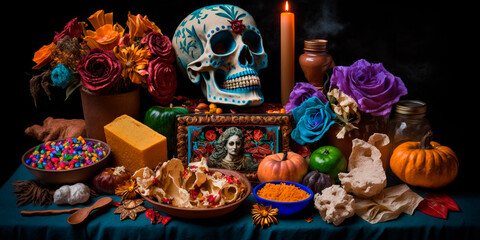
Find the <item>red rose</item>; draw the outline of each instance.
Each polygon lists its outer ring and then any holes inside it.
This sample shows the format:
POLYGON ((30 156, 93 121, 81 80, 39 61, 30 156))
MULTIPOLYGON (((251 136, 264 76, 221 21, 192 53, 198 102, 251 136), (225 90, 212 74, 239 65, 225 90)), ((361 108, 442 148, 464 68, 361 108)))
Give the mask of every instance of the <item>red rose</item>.
POLYGON ((147 34, 141 41, 142 44, 147 44, 150 51, 153 56, 159 57, 168 62, 172 63, 174 62, 174 58, 173 49, 171 42, 168 36, 163 35, 157 32, 152 31, 147 34))
POLYGON ((57 32, 53 39, 53 41, 55 44, 61 39, 65 36, 67 35, 73 38, 77 38, 81 37, 82 31, 82 27, 80 23, 78 22, 77 18, 74 18, 67 23, 63 31, 59 33, 57 32))
POLYGON ((214 146, 212 144, 208 143, 206 147, 207 154, 208 153, 212 153, 214 150, 214 146))
POLYGON ((77 70, 81 78, 82 83, 84 87, 93 92, 100 93, 104 93, 108 91, 120 77, 122 70, 121 64, 117 60, 112 52, 105 51, 99 48, 94 48, 82 59, 80 61, 78 65, 77 70))
POLYGON ((245 28, 245 27, 242 22, 244 21, 242 20, 234 19, 236 20, 229 21, 229 22, 231 25, 232 30, 237 34, 239 34, 243 32, 245 28))
POLYGON ((264 136, 263 132, 259 129, 255 129, 257 130, 254 130, 254 137, 255 141, 259 143, 260 142, 262 137, 264 136))
POLYGON ((160 58, 157 58, 149 62, 148 69, 147 88, 149 92, 153 97, 155 101, 162 105, 166 105, 173 100, 177 85, 176 72, 174 67, 171 63, 167 62, 160 58))
POLYGON ((211 142, 215 140, 216 138, 216 134, 214 130, 208 130, 205 134, 205 139, 206 137, 207 141, 211 142))

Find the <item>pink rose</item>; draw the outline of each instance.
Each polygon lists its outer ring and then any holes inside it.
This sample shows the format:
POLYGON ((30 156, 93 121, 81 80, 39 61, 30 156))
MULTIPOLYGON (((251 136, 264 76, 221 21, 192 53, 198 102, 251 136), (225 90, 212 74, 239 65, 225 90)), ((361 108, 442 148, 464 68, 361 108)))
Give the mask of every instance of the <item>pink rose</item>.
POLYGON ((173 100, 177 85, 176 72, 174 67, 171 63, 167 62, 160 58, 157 58, 149 62, 148 69, 149 74, 147 80, 148 88, 147 88, 149 92, 153 97, 155 101, 162 105, 168 104, 169 102, 173 100))
POLYGON ((172 63, 174 62, 174 58, 173 49, 171 42, 168 36, 163 35, 157 32, 152 31, 147 34, 141 41, 142 44, 147 44, 149 49, 150 49, 151 54, 157 57, 159 57, 168 62, 172 63))

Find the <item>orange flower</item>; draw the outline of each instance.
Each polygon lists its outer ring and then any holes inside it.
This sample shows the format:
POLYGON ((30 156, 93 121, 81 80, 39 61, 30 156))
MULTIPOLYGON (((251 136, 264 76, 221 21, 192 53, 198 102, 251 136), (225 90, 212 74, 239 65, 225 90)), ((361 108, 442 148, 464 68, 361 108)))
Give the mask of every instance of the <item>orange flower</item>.
POLYGON ((113 13, 110 13, 104 14, 104 10, 98 10, 97 12, 91 15, 88 19, 93 26, 95 30, 106 24, 114 25, 113 24, 113 13))
POLYGON ((119 47, 115 48, 115 55, 118 60, 122 66, 122 77, 126 79, 129 78, 133 83, 137 84, 141 84, 146 83, 146 78, 148 74, 147 70, 150 54, 148 50, 140 48, 132 44, 131 46, 119 49, 119 47))
POLYGON ((85 35, 84 39, 86 42, 89 48, 100 48, 104 50, 112 50, 116 46, 117 46, 124 33, 124 29, 121 25, 117 24, 113 24, 113 13, 109 13, 105 14, 103 10, 99 10, 88 18, 88 19, 93 26, 95 31, 90 30, 86 30, 84 34, 85 35))
POLYGON ((49 62, 50 62, 52 58, 52 54, 56 45, 53 42, 49 45, 45 45, 43 46, 38 50, 34 53, 34 56, 33 61, 37 64, 31 69, 39 69, 41 68, 49 62))
POLYGON ((143 38, 146 34, 146 32, 153 31, 157 32, 161 34, 161 30, 156 26, 154 22, 150 21, 147 16, 144 16, 144 17, 139 14, 136 15, 132 15, 129 11, 128 15, 128 19, 127 23, 126 23, 129 29, 129 34, 130 34, 132 38, 138 37, 143 38))

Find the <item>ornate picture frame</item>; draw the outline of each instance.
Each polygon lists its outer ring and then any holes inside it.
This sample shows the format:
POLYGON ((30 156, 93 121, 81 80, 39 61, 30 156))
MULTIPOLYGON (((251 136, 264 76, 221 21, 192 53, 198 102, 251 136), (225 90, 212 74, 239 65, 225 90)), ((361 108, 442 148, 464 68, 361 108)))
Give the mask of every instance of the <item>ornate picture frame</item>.
POLYGON ((177 144, 177 156, 186 166, 191 161, 198 160, 200 155, 208 158, 215 150, 217 142, 223 133, 230 128, 237 128, 241 130, 243 134, 243 148, 242 154, 249 157, 250 164, 248 168, 241 168, 235 170, 245 173, 250 180, 256 180, 256 167, 261 159, 270 154, 281 152, 290 148, 290 134, 293 129, 292 124, 293 118, 291 114, 186 114, 177 116, 176 120, 177 144))

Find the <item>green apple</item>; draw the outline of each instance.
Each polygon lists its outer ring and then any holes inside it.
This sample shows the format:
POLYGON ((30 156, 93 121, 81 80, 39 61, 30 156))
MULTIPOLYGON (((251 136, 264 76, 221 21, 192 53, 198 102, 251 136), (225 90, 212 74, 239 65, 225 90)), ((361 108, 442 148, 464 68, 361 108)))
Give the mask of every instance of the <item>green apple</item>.
POLYGON ((174 155, 176 155, 176 147, 175 145, 176 141, 175 128, 176 130, 175 124, 176 116, 179 114, 185 114, 189 113, 188 109, 181 107, 166 107, 154 106, 147 110, 144 119, 144 124, 148 126, 157 132, 161 134, 167 138, 168 155, 170 159, 174 155))
POLYGON ((334 181, 338 181, 338 173, 345 171, 347 166, 347 162, 341 151, 337 148, 332 146, 322 146, 317 149, 311 154, 309 162, 310 168, 313 170, 317 170, 320 172, 328 174, 336 180, 334 181))

